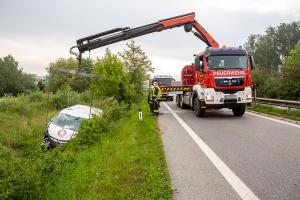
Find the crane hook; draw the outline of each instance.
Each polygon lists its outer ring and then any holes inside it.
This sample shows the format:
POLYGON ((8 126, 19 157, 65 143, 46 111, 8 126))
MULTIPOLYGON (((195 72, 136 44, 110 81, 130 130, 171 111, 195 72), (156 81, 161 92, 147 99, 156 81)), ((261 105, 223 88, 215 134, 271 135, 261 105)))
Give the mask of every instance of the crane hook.
POLYGON ((78 60, 79 62, 79 66, 81 63, 82 56, 81 52, 78 53, 72 50, 75 48, 79 49, 78 48, 78 46, 74 46, 72 47, 71 47, 69 51, 70 53, 71 54, 75 56, 76 56, 76 57, 78 60))

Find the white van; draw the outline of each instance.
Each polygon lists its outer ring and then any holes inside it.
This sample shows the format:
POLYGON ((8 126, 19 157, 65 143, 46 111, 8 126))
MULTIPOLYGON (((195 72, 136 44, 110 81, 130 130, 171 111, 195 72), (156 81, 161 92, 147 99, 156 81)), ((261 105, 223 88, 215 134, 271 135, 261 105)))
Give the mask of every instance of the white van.
POLYGON ((75 105, 70 107, 69 107, 62 110, 50 121, 45 131, 43 146, 47 149, 51 149, 56 146, 66 143, 70 140, 75 137, 79 129, 82 122, 94 116, 102 116, 102 110, 84 105, 75 105))

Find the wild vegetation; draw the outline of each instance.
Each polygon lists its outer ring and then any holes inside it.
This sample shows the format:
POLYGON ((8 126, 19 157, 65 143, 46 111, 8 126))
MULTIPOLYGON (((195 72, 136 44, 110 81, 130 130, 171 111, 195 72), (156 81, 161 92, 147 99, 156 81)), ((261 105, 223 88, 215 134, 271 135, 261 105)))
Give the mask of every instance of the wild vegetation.
POLYGON ((294 22, 287 24, 283 23, 276 27, 271 26, 267 28, 264 34, 253 34, 249 36, 245 46, 249 53, 253 55, 256 65, 256 69, 252 71, 253 81, 257 86, 257 93, 259 97, 273 98, 295 100, 300 100, 300 22, 294 22))
MULTIPOLYGON (((46 109, 48 103, 50 119, 57 112, 56 107, 65 103, 56 104, 59 100, 66 101, 60 97, 63 92, 59 91, 58 93, 50 97, 49 105, 45 95, 40 92, 35 92, 30 95, 6 98, 0 102, 0 199, 55 199, 59 198, 68 199, 109 199, 133 197, 140 199, 169 199, 172 192, 161 143, 155 118, 145 114, 144 122, 139 122, 137 115, 138 105, 134 106, 132 111, 128 111, 127 106, 123 105, 112 99, 97 100, 93 103, 105 110, 103 117, 90 120, 83 124, 77 137, 68 144, 49 152, 45 152, 40 145, 42 141, 45 124, 46 109)), ((86 93, 80 94, 74 92, 76 103, 88 104, 86 93)), ((141 106, 146 110, 145 101, 141 106)))
MULTIPOLYGON (((10 97, 0 100, 0 164, 0 199, 35 199, 39 198, 39 192, 43 189, 39 187, 42 183, 42 168, 48 164, 43 162, 43 157, 48 155, 41 149, 40 143, 41 144, 46 123, 46 109, 47 105, 46 96, 40 92, 35 92, 28 96, 10 97)), ((49 118, 53 117, 56 112, 55 109, 55 101, 51 101, 57 97, 53 96, 50 101, 52 102, 50 106, 49 118)))
POLYGON ((61 58, 49 65, 49 79, 46 85, 40 85, 41 91, 37 91, 27 94, 17 91, 13 97, 7 97, 0 99, 0 199, 155 199, 171 199, 172 191, 156 120, 153 116, 144 114, 144 121, 140 122, 137 116, 138 107, 146 110, 146 104, 143 100, 143 83, 148 72, 152 70, 151 63, 140 47, 131 42, 126 50, 117 55, 107 50, 105 56, 94 61, 87 59, 79 66, 74 58, 65 59, 61 58), (102 117, 96 117, 83 123, 76 138, 67 144, 48 152, 41 148, 44 130, 46 126, 46 118, 50 119, 61 109, 76 104, 83 104, 90 105, 91 101, 94 106, 104 110, 102 117), (62 72, 72 69, 94 74, 95 78, 83 77, 62 72), (143 67, 143 63, 148 63, 147 67, 143 67), (124 54, 132 56, 121 56, 124 54))
POLYGON ((247 109, 257 112, 268 114, 284 118, 291 119, 291 120, 300 121, 300 111, 297 109, 279 108, 273 106, 260 104, 253 104, 249 106, 248 105, 247 109))

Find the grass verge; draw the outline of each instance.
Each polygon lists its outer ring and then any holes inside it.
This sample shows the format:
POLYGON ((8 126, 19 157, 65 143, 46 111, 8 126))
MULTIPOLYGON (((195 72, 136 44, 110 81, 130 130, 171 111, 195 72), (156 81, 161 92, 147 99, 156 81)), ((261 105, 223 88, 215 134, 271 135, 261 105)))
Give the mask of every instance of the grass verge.
MULTIPOLYGON (((104 134, 96 144, 85 151, 77 155, 77 162, 76 166, 62 168, 61 176, 56 177, 55 185, 49 188, 45 195, 50 199, 145 199, 172 199, 172 192, 170 180, 165 159, 161 140, 158 129, 156 118, 144 111, 144 121, 139 121, 137 111, 140 106, 134 106, 130 115, 110 125, 108 134, 104 134)), ((140 105, 143 110, 148 110, 145 101, 140 105)))
MULTIPOLYGON (((99 100, 94 102, 95 107, 103 108, 105 115, 101 118, 94 118, 84 123, 80 133, 73 141, 50 152, 43 151, 40 146, 43 136, 43 131, 45 127, 46 96, 38 92, 27 96, 22 96, 15 98, 10 98, 0 101, 0 199, 172 199, 172 192, 169 177, 161 141, 157 125, 156 118, 144 111, 144 121, 138 121, 137 111, 140 107, 144 110, 148 110, 146 102, 133 106, 132 111, 127 111, 123 105, 116 104, 112 99, 99 100)), ((59 112, 60 107, 65 107, 65 99, 57 97, 64 96, 59 93, 50 98, 49 119, 59 112)), ((76 94, 77 102, 85 103, 85 94, 76 94)))
POLYGON ((268 105, 259 104, 255 103, 257 104, 252 104, 249 106, 247 106, 247 109, 253 111, 268 114, 272 115, 289 119, 293 120, 300 121, 300 110, 284 109, 278 108, 268 105))

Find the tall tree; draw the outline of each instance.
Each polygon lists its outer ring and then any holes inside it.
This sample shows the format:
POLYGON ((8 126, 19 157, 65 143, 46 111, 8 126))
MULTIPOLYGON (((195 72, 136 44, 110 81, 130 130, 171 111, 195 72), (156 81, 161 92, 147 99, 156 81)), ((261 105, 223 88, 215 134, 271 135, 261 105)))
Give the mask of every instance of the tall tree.
POLYGON ((124 51, 119 53, 119 54, 123 61, 125 66, 125 70, 129 73, 130 77, 130 83, 132 83, 136 92, 138 96, 142 96, 143 94, 143 88, 144 82, 147 78, 147 74, 154 71, 154 68, 152 67, 152 63, 147 56, 140 46, 135 44, 135 43, 132 39, 131 42, 127 43, 127 47, 124 51))
POLYGON ((66 58, 60 58, 54 62, 51 62, 49 65, 48 74, 49 72, 49 79, 48 86, 50 91, 57 91, 58 89, 66 87, 70 85, 71 77, 69 74, 63 73, 59 70, 64 69, 70 69, 75 70, 78 68, 77 63, 77 61, 73 58, 64 59, 66 58))
POLYGON ((279 89, 281 98, 286 99, 300 100, 300 39, 295 47, 295 48, 290 51, 289 55, 286 60, 286 62, 283 68, 282 67, 281 78, 281 88, 279 89))
POLYGON ((3 58, 0 58, 0 96, 2 96, 6 93, 9 93, 15 95, 22 92, 22 69, 18 67, 18 62, 10 55, 7 56, 3 58))
POLYGON ((276 41, 278 48, 278 52, 280 56, 282 59, 289 55, 290 51, 294 48, 296 44, 300 39, 300 22, 291 22, 293 23, 285 24, 287 23, 282 23, 277 27, 276 32, 276 41))
MULTIPOLYGON (((91 82, 91 78, 77 75, 73 76, 70 82, 70 87, 74 90, 78 92, 82 92, 86 90, 90 87, 91 82)), ((85 73, 89 74, 92 72, 93 68, 93 61, 90 59, 83 59, 81 63, 78 67, 78 70, 85 73)))
POLYGON ((298 40, 300 40, 300 22, 293 22, 289 24, 283 23, 276 27, 271 26, 266 29, 265 33, 261 35, 256 33, 256 35, 252 34, 249 36, 247 41, 244 45, 250 54, 251 53, 254 57, 255 61, 258 66, 266 69, 273 72, 278 72, 279 68, 283 65, 285 59, 292 48, 294 48, 298 40))
POLYGON ((37 89, 36 76, 37 75, 27 73, 23 73, 21 77, 21 88, 22 92, 26 92, 27 93, 37 89))
POLYGON ((79 67, 76 59, 72 58, 64 59, 66 58, 60 58, 54 62, 50 63, 48 71, 49 73, 49 83, 48 88, 49 86, 50 91, 56 91, 59 89, 69 87, 74 90, 80 92, 81 92, 89 88, 90 84, 90 79, 87 77, 80 76, 76 75, 72 75, 65 73, 64 73, 60 70, 78 70, 83 71, 87 73, 91 72, 93 68, 93 64, 92 60, 88 59, 83 59, 81 64, 79 67))
POLYGON ((94 73, 102 78, 95 79, 93 85, 96 95, 104 97, 111 97, 115 98, 119 102, 123 101, 129 104, 129 105, 133 102, 134 98, 134 92, 133 86, 130 82, 130 78, 129 73, 126 72, 124 68, 124 63, 119 59, 117 55, 113 54, 109 49, 107 49, 104 57, 96 61, 95 66, 94 73))

